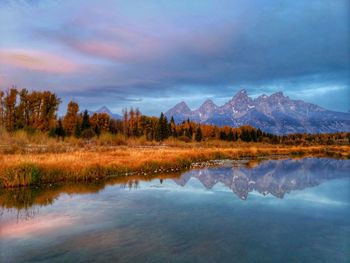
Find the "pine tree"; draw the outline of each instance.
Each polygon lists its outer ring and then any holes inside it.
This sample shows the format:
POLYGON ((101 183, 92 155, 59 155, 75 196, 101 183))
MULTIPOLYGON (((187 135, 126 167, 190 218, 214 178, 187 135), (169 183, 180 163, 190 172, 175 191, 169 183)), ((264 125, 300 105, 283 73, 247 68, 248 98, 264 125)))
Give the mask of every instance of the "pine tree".
POLYGON ((177 137, 176 124, 172 115, 170 122, 170 127, 169 132, 170 130, 170 136, 177 137))
POLYGON ((255 129, 253 129, 251 133, 251 137, 252 141, 257 142, 257 133, 255 129))
POLYGON ((168 123, 167 119, 162 112, 158 120, 156 131, 156 137, 155 135, 157 141, 161 141, 167 138, 168 138, 169 134, 168 129, 168 123))
POLYGON ((74 136, 77 138, 80 138, 81 136, 81 131, 82 133, 81 125, 82 127, 81 123, 77 122, 76 125, 74 132, 74 136))
POLYGON ((62 138, 63 141, 64 139, 64 138, 66 135, 66 133, 63 127, 62 121, 60 118, 58 121, 58 124, 55 130, 55 133, 58 138, 62 138))
POLYGON ((188 127, 186 130, 185 128, 185 136, 189 138, 190 139, 192 139, 192 135, 188 127))
POLYGON ((91 125, 90 122, 89 118, 90 119, 89 115, 87 110, 85 110, 83 114, 83 117, 81 127, 81 131, 88 130, 86 129, 90 129, 91 125))
POLYGON ((220 131, 220 139, 223 140, 227 140, 227 136, 225 132, 224 131, 220 131))
POLYGON ((239 136, 237 131, 234 132, 234 136, 233 140, 236 141, 239 139, 239 136))
POLYGON ((233 141, 234 139, 234 135, 232 129, 231 130, 230 128, 229 133, 227 136, 227 140, 229 141, 233 141))
POLYGON ((94 131, 98 138, 100 136, 101 132, 101 131, 98 125, 96 125, 94 129, 94 131))
POLYGON ((195 134, 195 140, 198 142, 202 141, 202 136, 203 138, 202 134, 202 131, 200 126, 198 126, 195 134))

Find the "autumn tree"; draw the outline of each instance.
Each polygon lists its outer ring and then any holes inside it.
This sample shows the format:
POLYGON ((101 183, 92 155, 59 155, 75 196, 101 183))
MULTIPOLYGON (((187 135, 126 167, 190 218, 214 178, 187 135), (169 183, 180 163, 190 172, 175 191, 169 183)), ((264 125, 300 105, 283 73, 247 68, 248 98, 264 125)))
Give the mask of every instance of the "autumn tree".
POLYGON ((41 131, 47 131, 52 127, 54 127, 56 120, 56 113, 58 109, 58 107, 61 101, 55 94, 48 91, 45 91, 41 93, 42 99, 41 97, 41 101, 40 124, 38 127, 41 131))
POLYGON ((129 112, 129 118, 128 127, 129 125, 128 129, 130 134, 128 135, 135 136, 135 129, 136 123, 135 112, 132 106, 129 112))
POLYGON ((146 138, 146 139, 151 141, 155 139, 157 131, 158 123, 158 118, 154 117, 141 116, 140 119, 140 129, 142 132, 142 136, 143 134, 146 138))
MULTIPOLYGON (((85 110, 82 117, 81 128, 81 137, 85 139, 89 139, 96 135, 96 127, 93 127, 91 123, 91 119, 87 110, 85 110)), ((99 129, 98 132, 99 134, 99 129)))
POLYGON ((138 108, 136 108, 135 113, 135 120, 133 128, 133 134, 134 136, 138 136, 140 135, 139 126, 140 121, 141 113, 138 108))
POLYGON ((177 135, 176 125, 175 121, 173 117, 171 117, 169 131, 170 129, 170 135, 174 137, 177 137, 178 133, 177 135))
POLYGON ((49 136, 56 137, 59 139, 61 138, 63 141, 66 134, 66 133, 63 127, 62 121, 61 117, 57 122, 57 124, 55 128, 50 130, 49 136))
POLYGON ((1 89, 0 92, 0 127, 5 127, 5 94, 1 89))
POLYGON ((120 120, 112 119, 110 120, 109 131, 113 134, 122 133, 123 131, 123 122, 120 120))
POLYGON ((129 117, 127 108, 123 109, 123 133, 125 137, 128 137, 129 135, 129 117))
POLYGON ((15 111, 16 121, 15 128, 17 129, 21 129, 25 127, 29 126, 29 122, 28 118, 29 114, 28 107, 28 90, 24 89, 23 88, 20 92, 19 90, 19 95, 20 101, 18 106, 16 106, 16 113, 15 111))
POLYGON ((41 102, 41 96, 40 92, 34 91, 29 94, 27 94, 26 93, 25 98, 28 102, 28 113, 29 111, 28 118, 28 126, 29 126, 35 129, 36 127, 40 126, 40 122, 41 102))
POLYGON ((79 121, 80 117, 78 113, 79 111, 79 106, 76 102, 72 101, 71 101, 68 103, 66 115, 64 117, 63 122, 63 126, 68 136, 72 135, 76 126, 79 121))
POLYGON ((6 129, 10 132, 13 132, 15 129, 15 122, 16 118, 15 111, 17 96, 18 92, 16 88, 12 87, 14 88, 12 88, 6 92, 6 95, 4 99, 5 109, 5 125, 6 129))
POLYGON ((107 132, 108 132, 110 127, 110 116, 106 113, 95 113, 91 116, 90 120, 91 126, 97 131, 102 132, 100 131, 107 132))

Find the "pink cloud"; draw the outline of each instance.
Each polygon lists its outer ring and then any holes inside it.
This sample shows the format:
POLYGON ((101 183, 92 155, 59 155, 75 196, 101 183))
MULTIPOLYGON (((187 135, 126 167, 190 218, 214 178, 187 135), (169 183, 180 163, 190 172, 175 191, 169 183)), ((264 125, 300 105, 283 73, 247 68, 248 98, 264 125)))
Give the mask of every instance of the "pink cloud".
POLYGON ((134 61, 140 61, 150 57, 160 55, 169 48, 165 45, 164 39, 160 39, 156 37, 146 35, 140 32, 136 32, 122 28, 108 28, 99 33, 100 37, 97 39, 90 39, 84 40, 72 39, 66 42, 67 44, 82 53, 97 57, 119 61, 127 62, 134 61))
POLYGON ((0 49, 0 64, 11 65, 17 67, 35 71, 39 71, 51 73, 67 74, 74 73, 80 70, 80 65, 68 59, 61 56, 45 52, 33 50, 23 49, 0 49))
POLYGON ((95 36, 94 38, 81 39, 77 38, 68 38, 64 40, 67 45, 80 52, 87 55, 122 62, 129 62, 160 61, 169 57, 175 56, 179 53, 186 51, 196 54, 205 54, 206 56, 219 53, 222 48, 227 44, 226 38, 233 29, 232 25, 216 29, 217 36, 214 38, 205 31, 178 32, 173 35, 162 33, 147 34, 141 30, 119 26, 117 27, 111 27, 99 28, 94 32, 95 36))
POLYGON ((90 41, 82 42, 75 45, 80 51, 90 54, 92 54, 95 56, 99 56, 107 58, 118 59, 125 59, 129 57, 130 55, 130 50, 129 50, 114 43, 105 41, 92 40, 90 41))

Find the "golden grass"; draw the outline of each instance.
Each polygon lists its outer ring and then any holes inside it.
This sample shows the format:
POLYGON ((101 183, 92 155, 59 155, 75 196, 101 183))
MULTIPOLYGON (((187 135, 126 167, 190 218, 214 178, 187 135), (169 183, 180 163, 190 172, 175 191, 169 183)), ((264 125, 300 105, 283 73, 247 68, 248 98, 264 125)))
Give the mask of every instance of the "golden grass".
POLYGON ((172 172, 187 168, 194 162, 216 159, 236 159, 244 157, 252 157, 280 155, 289 155, 330 156, 344 158, 349 158, 350 146, 287 146, 252 143, 246 143, 226 144, 223 146, 214 146, 197 144, 193 144, 186 144, 186 147, 170 146, 137 146, 133 147, 127 146, 110 147, 96 146, 90 149, 86 149, 82 148, 71 152, 58 152, 22 154, 21 153, 9 154, 0 154, 0 187, 12 187, 16 186, 42 184, 63 181, 79 181, 94 180, 112 176, 123 176, 133 174, 141 174, 146 176, 151 174, 165 172, 172 172))

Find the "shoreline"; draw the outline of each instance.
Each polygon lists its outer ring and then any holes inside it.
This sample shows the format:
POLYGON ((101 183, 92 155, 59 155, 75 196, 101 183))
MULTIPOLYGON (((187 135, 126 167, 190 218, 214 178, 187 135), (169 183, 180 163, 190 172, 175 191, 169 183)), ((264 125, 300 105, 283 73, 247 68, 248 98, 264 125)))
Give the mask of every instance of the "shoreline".
POLYGON ((294 146, 259 144, 241 144, 234 147, 177 147, 163 146, 141 147, 118 147, 108 148, 100 147, 89 151, 80 150, 67 153, 42 153, 20 154, 0 154, 0 188, 6 188, 26 186, 38 186, 52 183, 67 182, 95 181, 113 177, 143 176, 148 177, 154 175, 179 172, 190 169, 202 168, 210 166, 210 161, 227 159, 232 160, 238 160, 243 158, 256 159, 273 159, 283 157, 327 157, 345 159, 349 159, 350 146, 328 146, 323 145, 315 146, 294 146))

